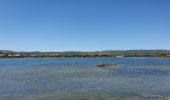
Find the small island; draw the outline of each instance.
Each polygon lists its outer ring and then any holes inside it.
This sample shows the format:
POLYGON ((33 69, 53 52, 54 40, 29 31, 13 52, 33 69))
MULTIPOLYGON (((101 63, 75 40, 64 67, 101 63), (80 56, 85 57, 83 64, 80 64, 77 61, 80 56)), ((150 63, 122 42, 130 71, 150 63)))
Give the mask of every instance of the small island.
POLYGON ((112 64, 114 63, 110 64, 98 64, 95 66, 99 67, 106 68, 104 67, 114 68, 118 67, 118 64, 112 64))

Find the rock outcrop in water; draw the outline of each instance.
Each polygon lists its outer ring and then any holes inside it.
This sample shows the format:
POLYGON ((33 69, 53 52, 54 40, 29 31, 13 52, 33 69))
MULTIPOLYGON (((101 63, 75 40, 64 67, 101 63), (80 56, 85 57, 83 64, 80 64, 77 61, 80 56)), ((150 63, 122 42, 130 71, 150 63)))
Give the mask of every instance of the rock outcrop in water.
POLYGON ((97 64, 97 67, 107 67, 114 68, 118 67, 118 64, 97 64))

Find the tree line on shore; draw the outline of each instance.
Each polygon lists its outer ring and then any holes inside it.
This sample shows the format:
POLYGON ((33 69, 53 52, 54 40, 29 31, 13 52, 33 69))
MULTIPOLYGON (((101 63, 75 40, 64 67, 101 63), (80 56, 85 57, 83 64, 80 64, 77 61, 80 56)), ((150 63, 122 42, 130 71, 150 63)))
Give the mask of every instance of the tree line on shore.
POLYGON ((143 51, 137 50, 139 51, 108 51, 92 52, 0 52, 0 58, 20 58, 33 57, 37 58, 46 57, 157 57, 170 58, 170 52, 168 51, 143 51))

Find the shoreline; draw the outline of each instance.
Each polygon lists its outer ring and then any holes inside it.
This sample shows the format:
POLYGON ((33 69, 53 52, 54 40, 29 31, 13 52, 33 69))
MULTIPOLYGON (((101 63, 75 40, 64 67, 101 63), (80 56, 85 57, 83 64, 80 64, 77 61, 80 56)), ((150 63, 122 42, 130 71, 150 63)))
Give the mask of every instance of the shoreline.
POLYGON ((156 58, 166 59, 170 59, 170 57, 154 57, 150 56, 152 57, 147 57, 143 56, 143 57, 142 56, 136 57, 109 57, 105 56, 107 57, 0 57, 0 59, 10 58, 8 59, 13 58, 156 58))

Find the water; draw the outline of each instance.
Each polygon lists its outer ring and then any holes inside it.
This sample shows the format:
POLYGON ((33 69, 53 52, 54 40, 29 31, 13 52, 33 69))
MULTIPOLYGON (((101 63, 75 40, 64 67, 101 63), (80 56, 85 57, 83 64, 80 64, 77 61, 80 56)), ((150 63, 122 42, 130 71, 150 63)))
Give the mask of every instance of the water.
POLYGON ((112 99, 119 100, 157 100, 170 99, 170 59, 150 58, 16 58, 14 59, 0 59, 0 100, 62 100, 114 100, 112 99), (99 63, 114 63, 119 64, 119 67, 115 69, 109 68, 100 68, 95 65, 99 63))

